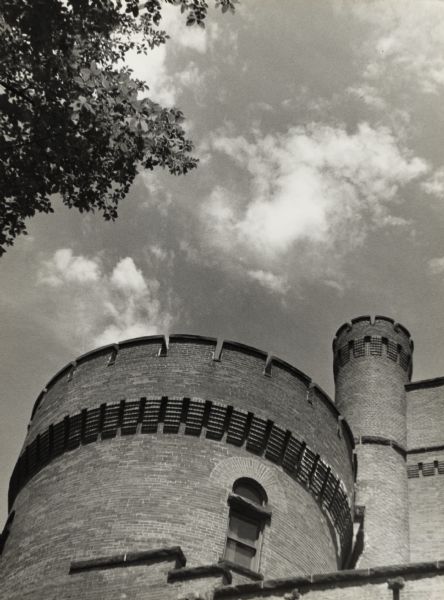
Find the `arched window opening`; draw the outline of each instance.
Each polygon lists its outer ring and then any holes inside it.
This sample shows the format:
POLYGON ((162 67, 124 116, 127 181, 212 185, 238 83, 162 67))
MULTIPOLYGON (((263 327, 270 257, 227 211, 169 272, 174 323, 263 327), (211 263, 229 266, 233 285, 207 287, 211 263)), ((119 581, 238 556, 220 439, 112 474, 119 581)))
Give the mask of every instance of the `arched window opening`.
POLYGON ((233 486, 233 493, 234 493, 255 503, 261 506, 267 503, 267 498, 264 489, 257 482, 252 479, 248 478, 241 478, 236 480, 233 486))
POLYGON ((251 478, 242 478, 235 481, 228 502, 230 506, 228 528, 224 559, 229 562, 254 571, 259 571, 260 553, 262 544, 264 524, 271 517, 271 512, 267 506, 267 496, 263 487, 251 478))

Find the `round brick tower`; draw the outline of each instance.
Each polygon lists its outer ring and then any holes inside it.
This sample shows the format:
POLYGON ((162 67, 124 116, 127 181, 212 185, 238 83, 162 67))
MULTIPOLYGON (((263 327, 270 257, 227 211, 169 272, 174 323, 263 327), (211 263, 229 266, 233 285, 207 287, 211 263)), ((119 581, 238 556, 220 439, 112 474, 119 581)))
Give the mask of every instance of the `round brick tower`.
POLYGON ((369 316, 355 318, 338 329, 333 343, 336 404, 347 419, 354 434, 358 459, 357 485, 355 503, 365 507, 365 543, 359 566, 364 567, 401 563, 409 561, 408 502, 407 478, 405 462, 406 432, 406 400, 405 385, 411 378, 413 344, 408 331, 390 318, 377 315, 373 321, 369 316))
POLYGON ((90 352, 58 372, 36 401, 23 450, 12 475, 9 496, 10 515, 4 531, 0 561, 0 585, 3 600, 31 600, 177 598, 188 589, 203 591, 224 583, 332 571, 342 567, 349 553, 352 535, 353 487, 353 437, 334 404, 307 376, 283 361, 243 344, 193 336, 177 335, 166 338, 159 336, 131 340, 90 352))

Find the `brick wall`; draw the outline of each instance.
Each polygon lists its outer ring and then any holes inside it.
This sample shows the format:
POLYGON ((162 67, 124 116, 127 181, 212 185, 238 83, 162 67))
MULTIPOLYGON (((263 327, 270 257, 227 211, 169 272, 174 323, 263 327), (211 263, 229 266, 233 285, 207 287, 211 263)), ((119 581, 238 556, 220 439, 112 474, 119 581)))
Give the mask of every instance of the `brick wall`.
POLYGON ((408 456, 409 474, 409 502, 410 542, 411 546, 410 557, 411 561, 428 560, 433 560, 444 556, 444 451, 436 452, 415 453, 408 456))
MULTIPOLYGON (((249 475, 259 479, 266 489, 272 513, 270 524, 265 528, 260 570, 270 577, 338 569, 337 550, 333 533, 314 498, 279 467, 234 446, 200 437, 161 433, 118 437, 81 446, 58 457, 33 477, 18 495, 14 505, 16 515, 0 562, 2 598, 9 600, 25 598, 28 593, 35 600, 79 598, 90 600, 100 597, 115 598, 138 598, 150 588, 150 600, 171 565, 138 566, 69 574, 70 561, 149 549, 180 545, 186 556, 190 567, 217 562, 224 550, 228 513, 227 497, 234 480, 240 475, 249 475)), ((164 591, 158 597, 168 597, 168 589, 164 591)))
POLYGON ((408 440, 409 508, 411 560, 431 560, 444 556, 444 424, 444 379, 439 379, 415 382, 407 386, 407 424, 408 440), (428 451, 418 451, 427 447, 428 451))
MULTIPOLYGON (((21 481, 11 498, 16 513, 0 562, 0 577, 4 597, 10 600, 31 595, 34 599, 63 598, 96 598, 106 590, 117 598, 137 598, 149 588, 151 597, 177 597, 179 582, 162 591, 170 565, 166 562, 69 574, 70 561, 180 545, 188 559, 187 568, 215 563, 223 556, 228 518, 227 496, 236 478, 247 475, 259 481, 267 491, 272 511, 271 523, 265 524, 260 569, 268 577, 337 569, 342 560, 340 540, 324 507, 338 496, 347 490, 352 504, 353 482, 352 437, 329 398, 297 369, 260 351, 230 342, 218 348, 214 340, 185 336, 171 337, 168 349, 163 338, 156 337, 110 347, 86 355, 59 373, 40 397, 31 421, 18 474, 21 481), (167 397, 159 433, 142 433, 144 425, 141 421, 131 435, 120 435, 122 399, 141 407, 140 397, 154 398, 154 404, 167 397), (198 396, 203 406, 230 405, 218 441, 186 430, 189 420, 184 398, 198 396), (307 444, 306 454, 313 465, 305 474, 305 457, 300 464, 301 472, 289 473, 293 466, 280 466, 288 452, 262 445, 262 436, 271 443, 273 423, 280 426, 287 445, 290 433, 307 444), (324 463, 342 480, 341 488, 321 485, 330 478, 324 463), (111 430, 112 439, 102 439, 109 417, 111 430), (169 419, 175 422, 170 434, 169 419), (319 471, 321 487, 316 489, 319 471), (243 431, 247 417, 249 430, 243 431)), ((211 408, 205 428, 210 427, 211 408)))
POLYGON ((364 549, 363 554, 358 563, 358 567, 362 568, 377 565, 386 565, 406 562, 409 558, 408 515, 408 487, 406 474, 405 459, 392 447, 373 445, 357 445, 358 465, 358 476, 356 490, 356 504, 365 506, 364 543, 364 549))
POLYGON ((404 453, 406 442, 406 397, 405 386, 410 376, 412 344, 407 330, 388 319, 377 316, 373 322, 369 317, 361 317, 339 328, 333 346, 337 405, 347 419, 358 442, 357 504, 363 504, 366 510, 364 551, 359 563, 361 567, 408 561, 409 556, 408 519, 408 492, 404 453))
POLYGON ((444 445, 444 380, 441 378, 436 380, 421 382, 413 382, 407 386, 407 417, 408 449, 421 448, 428 446, 440 445, 444 445))
POLYGON ((269 366, 270 377, 264 374, 267 355, 258 351, 250 351, 239 345, 225 344, 219 362, 212 359, 216 348, 215 341, 186 338, 171 338, 167 356, 158 356, 163 346, 159 337, 136 344, 121 345, 113 364, 109 365, 112 347, 79 361, 74 370, 68 369, 50 385, 33 417, 25 445, 52 423, 86 408, 99 406, 103 402, 116 402, 122 398, 138 398, 142 396, 195 396, 203 399, 228 403, 286 426, 309 445, 314 446, 321 455, 326 456, 349 490, 353 488, 352 466, 352 443, 347 428, 338 421, 338 412, 328 397, 317 388, 309 388, 310 379, 282 361, 274 360, 269 366))

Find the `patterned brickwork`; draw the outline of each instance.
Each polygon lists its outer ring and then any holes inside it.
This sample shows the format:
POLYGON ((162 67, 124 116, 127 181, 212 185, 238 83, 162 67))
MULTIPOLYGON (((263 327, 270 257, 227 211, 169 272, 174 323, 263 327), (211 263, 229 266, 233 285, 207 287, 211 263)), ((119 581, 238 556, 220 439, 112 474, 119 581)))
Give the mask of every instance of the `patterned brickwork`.
POLYGON ((405 371, 410 373, 411 365, 411 353, 405 351, 401 345, 396 343, 389 339, 377 336, 369 336, 352 340, 337 349, 335 353, 334 364, 334 369, 335 373, 352 359, 368 356, 382 357, 396 363, 405 371))
POLYGON ((361 316, 351 320, 351 322, 343 324, 337 331, 333 343, 333 351, 335 352, 341 347, 354 339, 369 338, 375 337, 378 338, 390 339, 397 347, 398 343, 407 354, 411 354, 414 346, 409 332, 404 326, 385 316, 377 316, 373 319, 369 316, 361 316))
MULTIPOLYGON (((115 590, 137 599, 149 589, 151 597, 177 598, 180 581, 173 581, 163 593, 161 583, 172 566, 156 562, 152 570, 138 566, 69 573, 71 561, 148 551, 161 547, 181 545, 189 560, 189 569, 216 563, 223 556, 228 522, 228 495, 237 476, 257 478, 267 490, 272 516, 263 533, 260 568, 265 575, 276 577, 338 568, 348 555, 351 537, 351 510, 354 473, 353 436, 331 401, 308 377, 284 361, 240 344, 190 336, 151 337, 107 347, 79 358, 52 379, 36 404, 24 448, 12 478, 10 499, 16 514, 1 559, 7 599, 30 595, 37 600, 50 598, 54 590, 58 599, 78 597, 89 600, 115 590), (20 587, 15 580, 16 570, 20 570, 20 587)), ((213 575, 213 586, 220 582, 220 575, 213 575)))
MULTIPOLYGON (((237 445, 208 439, 204 436, 164 433, 161 423, 158 432, 150 434, 121 435, 82 445, 55 458, 33 477, 18 494, 14 504, 16 514, 0 562, 2 599, 9 600, 28 596, 38 600, 57 597, 50 590, 58 590, 57 600, 77 599, 120 598, 117 592, 126 593, 128 598, 151 598, 152 588, 166 582, 166 572, 172 568, 172 564, 158 563, 152 567, 142 566, 69 574, 70 564, 75 561, 149 550, 166 546, 180 545, 187 558, 188 568, 218 562, 224 551, 228 519, 228 495, 235 480, 240 476, 251 475, 265 485, 272 514, 264 532, 260 569, 267 577, 283 577, 291 574, 330 571, 339 568, 340 560, 334 531, 315 499, 306 488, 291 477, 280 466, 237 445)), ((165 598, 172 597, 164 590, 165 598)))
POLYGON ((408 561, 409 556, 408 488, 405 455, 407 443, 406 412, 406 395, 405 386, 409 381, 411 371, 413 343, 408 332, 404 327, 385 317, 360 317, 338 329, 333 345, 337 406, 349 422, 357 441, 358 469, 356 488, 356 504, 365 506, 365 526, 364 549, 358 564, 367 567, 408 561))
MULTIPOLYGON (((73 415, 85 409, 95 409, 102 404, 115 404, 123 398, 160 397, 199 397, 212 402, 214 406, 231 404, 245 411, 254 413, 258 418, 280 423, 284 414, 286 426, 298 439, 302 439, 322 456, 327 456, 332 468, 350 490, 353 486, 352 465, 353 438, 346 421, 338 421, 340 414, 334 404, 320 388, 312 384, 310 378, 288 363, 254 348, 232 342, 219 343, 220 353, 216 355, 217 345, 214 339, 195 336, 171 335, 167 346, 162 335, 124 342, 89 353, 77 359, 75 370, 69 382, 70 364, 49 382, 45 392, 38 399, 25 444, 29 445, 36 436, 45 432, 50 425, 62 420, 67 414, 73 415)), ((208 428, 217 440, 218 432, 217 420, 225 417, 213 410, 208 428)), ((156 408, 154 404, 151 408, 154 419, 156 408)), ((148 418, 146 428, 150 427, 148 418)))
POLYGON ((408 447, 407 468, 409 480, 409 515, 411 548, 410 555, 412 560, 434 559, 438 556, 444 556, 444 436, 444 378, 415 382, 407 385, 407 419, 408 447))
POLYGON ((49 427, 48 431, 38 435, 27 447, 18 460, 11 479, 9 502, 12 507, 16 496, 25 484, 55 457, 80 445, 101 439, 112 438, 121 433, 121 426, 128 426, 128 415, 133 415, 132 431, 136 432, 139 425, 141 433, 178 433, 183 423, 184 434, 197 435, 205 429, 206 436, 215 439, 225 438, 227 443, 239 446, 246 445, 247 450, 260 454, 265 453, 265 457, 283 466, 292 477, 310 491, 330 518, 339 535, 344 557, 350 550, 351 530, 352 524, 348 498, 343 484, 319 455, 293 436, 289 430, 279 437, 279 433, 284 431, 270 420, 266 421, 244 411, 228 406, 216 405, 213 412, 213 404, 196 398, 142 398, 137 408, 132 400, 127 411, 125 401, 109 405, 104 404, 98 409, 85 410, 49 427), (54 431, 60 431, 61 445, 55 446, 54 431), (207 430, 208 423, 212 423, 211 429, 207 430), (271 438, 271 445, 268 451, 268 442, 271 438), (217 418, 222 412, 223 418, 217 418))
POLYGON ((413 464, 409 464, 407 467, 408 479, 422 477, 427 477, 435 475, 444 475, 444 458, 442 459, 438 459, 431 461, 421 462, 413 464))
POLYGON ((0 591, 5 600, 140 600, 217 598, 292 600, 302 597, 313 600, 443 600, 444 589, 444 451, 444 378, 411 383, 413 343, 407 330, 390 318, 363 316, 341 326, 333 342, 336 406, 306 375, 285 361, 243 344, 189 335, 155 336, 128 341, 95 350, 70 363, 53 378, 37 399, 23 450, 10 480, 10 515, 0 536, 0 591), (250 476, 262 485, 268 496, 258 574, 223 561, 233 481, 250 476), (350 560, 353 502, 362 507, 363 544, 354 546, 358 564, 350 560), (354 564, 355 571, 337 571, 341 566, 354 564))
POLYGON ((444 513, 443 509, 444 503, 444 447, 439 451, 417 452, 409 453, 407 459, 407 468, 409 480, 409 513, 411 548, 410 556, 412 560, 432 560, 438 556, 444 556, 444 513))

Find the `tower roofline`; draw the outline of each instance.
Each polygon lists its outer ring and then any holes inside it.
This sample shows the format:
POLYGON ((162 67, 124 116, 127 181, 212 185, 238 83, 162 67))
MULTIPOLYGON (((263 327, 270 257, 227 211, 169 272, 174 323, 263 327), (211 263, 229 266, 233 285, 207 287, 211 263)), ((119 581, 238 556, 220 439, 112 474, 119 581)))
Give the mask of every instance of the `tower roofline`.
POLYGON ((351 319, 351 321, 343 323, 337 330, 334 336, 332 346, 335 353, 342 337, 356 329, 360 334, 368 328, 375 328, 375 334, 382 336, 392 333, 403 336, 412 352, 414 348, 414 343, 411 335, 408 329, 403 325, 392 318, 382 315, 376 315, 373 318, 369 315, 362 315, 351 319))

